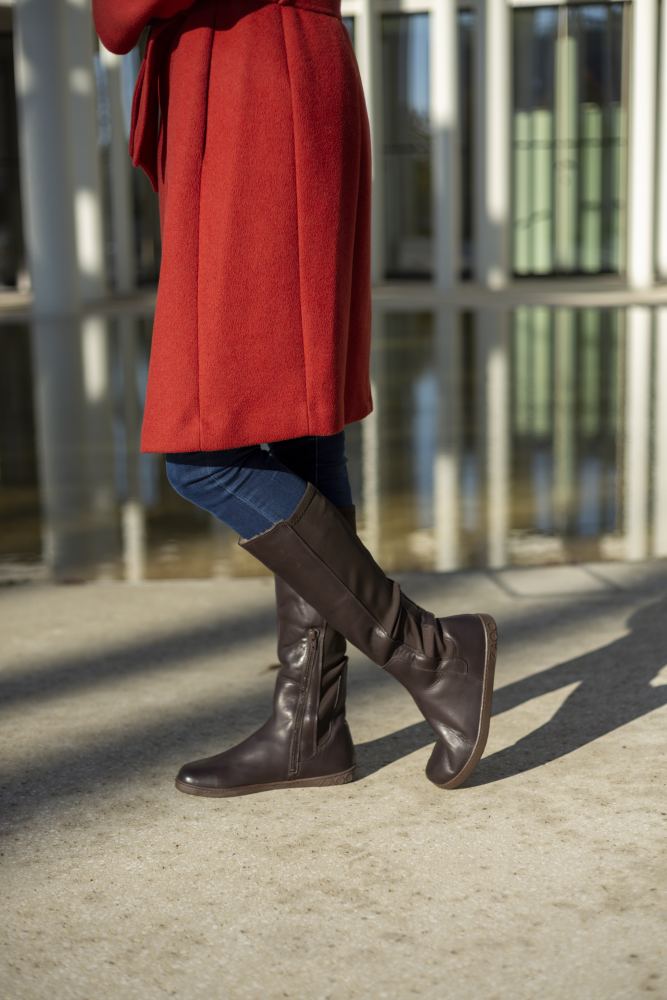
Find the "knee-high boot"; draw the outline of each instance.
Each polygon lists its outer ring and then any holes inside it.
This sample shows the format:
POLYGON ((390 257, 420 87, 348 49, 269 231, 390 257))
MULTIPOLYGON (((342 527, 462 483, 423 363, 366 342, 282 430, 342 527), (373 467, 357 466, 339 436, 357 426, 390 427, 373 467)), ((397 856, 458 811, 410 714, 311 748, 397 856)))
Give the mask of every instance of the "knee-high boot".
POLYGON ((311 483, 291 516, 250 539, 239 538, 237 543, 286 580, 299 593, 312 604, 329 623, 372 660, 394 676, 407 689, 438 738, 426 768, 427 777, 441 788, 455 788, 469 776, 482 754, 488 735, 497 639, 496 623, 490 615, 480 612, 437 617, 408 598, 395 580, 387 576, 339 511, 311 483))
MULTIPOLYGON (((277 650, 280 666, 275 683, 272 714, 262 727, 240 743, 217 755, 185 764, 176 778, 177 789, 188 793, 209 796, 233 796, 277 788, 339 784, 353 779, 355 766, 354 747, 345 715, 347 662, 345 638, 282 577, 275 574, 277 628, 277 650)), ((354 533, 356 529, 355 506, 337 508, 354 533)))

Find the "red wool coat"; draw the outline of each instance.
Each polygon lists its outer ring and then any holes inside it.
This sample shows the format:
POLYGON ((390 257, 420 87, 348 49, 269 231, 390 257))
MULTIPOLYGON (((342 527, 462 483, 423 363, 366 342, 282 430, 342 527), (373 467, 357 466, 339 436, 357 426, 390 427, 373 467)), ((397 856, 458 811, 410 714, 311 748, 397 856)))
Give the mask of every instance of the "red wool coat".
POLYGON ((92 0, 95 29, 104 46, 117 54, 131 50, 148 22, 152 23, 133 98, 129 153, 133 162, 146 172, 159 199, 162 252, 141 443, 143 452, 206 451, 314 434, 333 434, 373 409, 369 373, 371 322, 370 246, 371 178, 370 130, 358 64, 340 13, 340 0, 92 0))

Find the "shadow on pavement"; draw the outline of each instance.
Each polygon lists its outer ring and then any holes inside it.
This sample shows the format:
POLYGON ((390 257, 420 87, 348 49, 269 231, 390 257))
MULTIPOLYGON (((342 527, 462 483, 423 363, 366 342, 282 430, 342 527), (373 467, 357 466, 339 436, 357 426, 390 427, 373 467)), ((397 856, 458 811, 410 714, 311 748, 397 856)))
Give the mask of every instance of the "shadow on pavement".
MULTIPOLYGON (((578 682, 577 688, 569 695, 550 720, 512 745, 482 759, 466 786, 487 784, 534 769, 570 753, 610 732, 667 704, 667 684, 652 686, 651 682, 667 662, 667 598, 661 598, 634 611, 627 620, 628 634, 596 650, 504 686, 494 694, 493 715, 497 716, 531 700, 578 682)), ((422 722, 356 747, 360 773, 364 778, 395 761, 433 742, 433 734, 426 723, 422 722)), ((499 643, 499 659, 503 649, 499 643)))
MULTIPOLYGON (((26 761, 2 775, 3 819, 12 826, 22 823, 41 809, 53 809, 58 803, 104 795, 105 787, 141 779, 164 785, 166 795, 171 792, 171 777, 183 761, 223 749, 261 725, 270 710, 272 682, 261 694, 249 693, 229 699, 221 679, 221 696, 203 709, 201 704, 183 704, 177 712, 158 719, 152 716, 142 727, 123 726, 121 706, 117 729, 78 744, 67 741, 56 753, 40 749, 37 733, 26 761)), ((569 753, 667 703, 667 686, 650 684, 667 659, 667 598, 660 598, 633 612, 628 620, 629 633, 599 649, 515 681, 495 691, 494 716, 577 682, 577 687, 548 722, 509 747, 483 758, 467 785, 486 784, 533 769, 569 753)), ((256 610, 251 617, 220 625, 192 627, 157 641, 145 638, 133 648, 118 648, 68 661, 55 657, 52 676, 42 671, 14 687, 3 692, 17 700, 80 690, 110 678, 172 666, 215 649, 221 653, 236 648, 245 632, 257 637, 258 621, 256 610)), ((434 742, 428 724, 421 722, 356 747, 361 780, 409 754, 434 742)), ((351 686, 352 693, 385 685, 386 676, 379 671, 358 673, 351 686)), ((526 631, 526 619, 533 633, 541 627, 541 615, 531 608, 526 618, 513 622, 508 629, 514 642, 526 631)), ((568 605, 561 627, 572 626, 590 611, 584 602, 568 605)), ((272 629, 272 612, 260 616, 260 631, 272 629)), ((550 624, 553 610, 543 617, 550 624)), ((502 648, 499 644, 499 661, 502 670, 502 648)))

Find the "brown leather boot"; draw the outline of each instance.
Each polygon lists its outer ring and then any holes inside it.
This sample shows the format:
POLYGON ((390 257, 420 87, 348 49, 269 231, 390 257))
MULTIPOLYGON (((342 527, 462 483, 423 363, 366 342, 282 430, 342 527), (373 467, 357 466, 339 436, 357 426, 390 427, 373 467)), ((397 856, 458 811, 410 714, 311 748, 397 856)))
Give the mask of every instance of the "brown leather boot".
POLYGON ((437 617, 408 598, 394 579, 387 577, 364 544, 335 507, 311 483, 291 516, 250 539, 239 538, 236 542, 285 579, 352 643, 396 678, 407 689, 438 738, 426 771, 428 778, 442 788, 455 788, 469 776, 482 754, 488 736, 497 640, 496 622, 489 614, 475 613, 437 617))
MULTIPOLYGON (((278 634, 277 651, 280 664, 274 691, 272 715, 262 727, 239 744, 217 755, 185 764, 176 778, 176 788, 187 793, 208 796, 233 796, 286 787, 337 785, 352 780, 355 768, 354 748, 345 715, 347 665, 346 640, 277 573, 275 583, 278 634)), ((337 508, 355 532, 355 506, 337 508)))

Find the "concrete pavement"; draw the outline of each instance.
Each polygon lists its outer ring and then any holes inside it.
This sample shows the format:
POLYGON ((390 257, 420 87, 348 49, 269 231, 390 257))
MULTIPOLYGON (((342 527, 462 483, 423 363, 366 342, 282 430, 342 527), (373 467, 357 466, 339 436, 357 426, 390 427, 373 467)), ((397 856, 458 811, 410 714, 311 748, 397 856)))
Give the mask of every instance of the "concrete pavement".
POLYGON ((468 785, 450 792, 438 790, 422 774, 432 739, 411 700, 398 684, 351 647, 348 717, 358 749, 361 776, 354 784, 326 789, 293 789, 217 801, 182 795, 172 785, 179 763, 229 746, 258 726, 269 712, 275 656, 273 585, 269 578, 65 586, 31 583, 1 587, 0 712, 3 828, 0 993, 6 1000, 116 998, 410 998, 612 998, 667 995, 665 960, 665 704, 667 700, 667 562, 449 574, 396 574, 408 594, 439 614, 484 609, 499 620, 499 651, 494 713, 486 754, 468 785))

